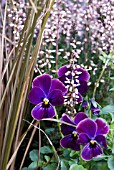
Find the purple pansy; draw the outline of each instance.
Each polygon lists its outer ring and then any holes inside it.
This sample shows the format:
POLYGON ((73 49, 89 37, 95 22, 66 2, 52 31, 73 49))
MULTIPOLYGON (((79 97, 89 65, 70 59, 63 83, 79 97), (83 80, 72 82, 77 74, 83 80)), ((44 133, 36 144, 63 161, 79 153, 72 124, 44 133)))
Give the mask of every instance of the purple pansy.
POLYGON ((60 80, 66 85, 68 84, 66 82, 68 78, 69 79, 71 80, 73 77, 74 74, 75 76, 74 84, 78 85, 77 86, 78 92, 78 98, 79 96, 78 100, 78 104, 80 101, 81 103, 83 99, 82 98, 81 94, 85 94, 86 93, 88 89, 88 85, 87 84, 90 78, 90 76, 88 72, 84 69, 82 68, 77 68, 73 69, 68 65, 64 65, 66 66, 62 66, 58 71, 58 75, 60 80))
POLYGON ((103 120, 99 118, 94 121, 89 118, 82 120, 77 126, 77 131, 79 135, 79 143, 83 145, 84 145, 84 147, 81 153, 82 159, 86 160, 87 161, 91 160, 94 157, 96 157, 102 154, 103 154, 103 150, 102 150, 101 146, 105 148, 105 149, 107 148, 106 139, 104 135, 105 135, 109 132, 109 128, 107 124, 103 120))
POLYGON ((70 148, 74 150, 79 151, 80 149, 80 144, 78 142, 78 134, 76 130, 76 125, 82 120, 88 117, 87 116, 84 112, 81 112, 77 113, 77 114, 73 120, 67 115, 65 114, 63 114, 62 119, 62 121, 66 122, 75 126, 72 126, 64 124, 61 125, 61 130, 64 135, 65 135, 64 138, 63 137, 60 141, 61 146, 65 148, 70 148))
POLYGON ((32 116, 37 120, 40 120, 44 118, 50 118, 54 116, 55 116, 55 112, 53 106, 59 106, 63 104, 64 103, 64 99, 63 95, 65 95, 67 91, 64 84, 59 80, 55 78, 53 80, 50 75, 46 74, 44 74, 39 76, 34 79, 32 84, 32 88, 28 96, 28 98, 31 103, 37 105, 33 108, 32 112, 32 116))
POLYGON ((91 110, 93 114, 98 115, 100 111, 100 109, 96 101, 92 98, 90 100, 91 104, 90 105, 90 110, 91 110))

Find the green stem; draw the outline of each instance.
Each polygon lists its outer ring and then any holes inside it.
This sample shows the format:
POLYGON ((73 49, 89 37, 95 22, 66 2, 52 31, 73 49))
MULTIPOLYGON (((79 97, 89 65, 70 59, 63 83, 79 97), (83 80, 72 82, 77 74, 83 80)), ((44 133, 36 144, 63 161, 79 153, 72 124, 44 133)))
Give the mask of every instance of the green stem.
MULTIPOLYGON (((62 138, 64 137, 64 136, 61 131, 60 123, 58 122, 57 123, 59 132, 62 138)), ((56 115, 56 119, 58 120, 58 115, 56 111, 55 106, 54 108, 56 115)))
MULTIPOLYGON (((80 157, 80 165, 82 165, 83 167, 84 163, 84 162, 81 156, 80 157)), ((81 152, 83 148, 84 147, 80 146, 80 154, 81 152)))
POLYGON ((100 75, 96 83, 93 93, 93 98, 95 98, 96 90, 100 81, 101 77, 102 77, 105 70, 110 59, 107 59, 104 67, 102 70, 100 75))

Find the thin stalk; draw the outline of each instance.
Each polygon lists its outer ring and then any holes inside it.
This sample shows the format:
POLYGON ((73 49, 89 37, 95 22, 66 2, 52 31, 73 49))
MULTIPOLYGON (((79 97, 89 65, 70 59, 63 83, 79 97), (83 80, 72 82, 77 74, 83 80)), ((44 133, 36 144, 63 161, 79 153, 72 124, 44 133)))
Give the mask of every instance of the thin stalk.
MULTIPOLYGON (((1 39, 0 37, 0 52, 1 50, 0 57, 0 100, 1 102, 3 92, 3 88, 2 75, 3 66, 4 62, 3 64, 4 58, 4 43, 5 29, 6 21, 7 7, 7 2, 6 0, 5 9, 3 21, 2 37, 1 39)), ((0 114, 0 133, 1 131, 0 136, 0 161, 1 159, 2 145, 3 130, 2 117, 0 114)), ((4 117, 3 115, 3 119, 4 121, 4 117)))
MULTIPOLYGON (((56 150, 53 144, 47 134, 41 129, 39 130, 45 135, 49 142, 52 147, 52 148, 54 152, 55 157, 58 163, 58 165, 56 169, 57 170, 59 170, 60 162, 60 160, 56 150)), ((32 125, 37 129, 40 129, 38 127, 29 122, 30 121, 25 120, 26 122, 32 125)))
POLYGON ((4 67, 2 74, 2 81, 3 79, 5 74, 8 68, 9 61, 11 60, 11 56, 15 49, 15 47, 13 47, 7 58, 8 58, 7 61, 7 62, 4 67))
MULTIPOLYGON (((59 122, 57 122, 59 132, 62 138, 64 137, 64 136, 61 131, 61 127, 59 122)), ((56 111, 55 106, 54 109, 56 114, 56 118, 58 121, 58 115, 56 111)))
MULTIPOLYGON (((40 160, 40 155, 41 143, 41 138, 40 125, 40 120, 39 123, 39 143, 38 156, 38 162, 39 164, 40 160)), ((38 165, 37 163, 37 167, 38 165)), ((38 170, 38 166, 37 168, 38 170)))
POLYGON ((33 1, 31 0, 30 1, 30 2, 32 6, 33 10, 34 8, 35 13, 37 13, 37 9, 33 1))
MULTIPOLYGON (((21 138, 15 151, 11 157, 7 165, 7 169, 5 170, 8 170, 10 166, 15 158, 18 151, 21 145, 27 134, 31 128, 32 125, 30 124, 28 128, 24 133, 21 138)), ((33 121, 30 123, 34 123, 34 119, 33 121)))
POLYGON ((2 37, 1 43, 1 47, 0 51, 1 49, 0 62, 0 99, 1 101, 2 91, 2 77, 1 79, 2 73, 1 75, 2 71, 2 66, 4 58, 3 51, 4 53, 4 43, 5 29, 6 21, 7 7, 7 2, 6 0, 5 9, 3 23, 2 37))
MULTIPOLYGON (((30 103, 28 101, 28 96, 26 96, 25 106, 23 112, 23 118, 26 118, 29 112, 29 107, 30 103)), ((29 81, 28 89, 27 94, 28 94, 31 88, 32 81, 34 73, 34 64, 33 67, 31 70, 30 76, 31 74, 29 81)), ((20 130, 20 134, 22 134, 22 130, 24 126, 24 121, 22 121, 21 124, 20 130)))
POLYGON ((71 124, 64 121, 59 120, 51 118, 45 118, 41 120, 51 121, 59 123, 68 125, 69 126, 75 127, 76 129, 76 125, 71 124))
POLYGON ((4 39, 8 41, 8 42, 14 46, 15 46, 15 43, 10 40, 9 38, 4 35, 3 36, 0 32, 0 37, 4 36, 3 37, 4 39))
MULTIPOLYGON (((22 106, 21 107, 20 115, 19 119, 18 124, 16 135, 16 137, 14 145, 14 149, 15 151, 18 144, 18 141, 20 129, 22 118, 22 117, 24 106, 25 101, 27 92, 28 86, 27 86, 24 93, 22 106)), ((15 164, 15 160, 14 158, 13 163, 10 169, 10 170, 14 170, 15 168, 14 169, 15 164)), ((14 114, 15 114, 15 113, 14 112, 14 114)))
MULTIPOLYGON (((34 136, 36 131, 36 128, 33 129, 33 130, 29 141, 25 151, 24 154, 23 158, 22 159, 21 164, 19 170, 22 170, 22 167, 24 162, 29 149, 34 136)), ((37 122, 36 121, 35 126, 38 126, 39 122, 37 122)))
POLYGON ((102 78, 102 77, 107 66, 110 59, 107 59, 105 64, 98 79, 94 88, 93 93, 93 98, 95 98, 96 91, 101 78, 102 78))

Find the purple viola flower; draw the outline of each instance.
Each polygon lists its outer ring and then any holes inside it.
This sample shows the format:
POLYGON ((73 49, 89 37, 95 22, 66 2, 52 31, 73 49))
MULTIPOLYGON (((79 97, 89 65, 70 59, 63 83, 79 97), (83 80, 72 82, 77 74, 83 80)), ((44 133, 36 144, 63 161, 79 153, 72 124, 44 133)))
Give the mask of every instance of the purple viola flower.
POLYGON ((77 126, 77 131, 79 135, 79 143, 83 145, 84 145, 84 147, 81 153, 82 159, 86 160, 87 161, 91 160, 94 157, 96 157, 102 154, 103 154, 103 150, 102 150, 101 146, 105 148, 105 149, 107 148, 106 139, 104 135, 105 135, 109 132, 109 128, 107 124, 102 119, 98 118, 94 121, 89 118, 82 120, 77 126))
POLYGON ((61 125, 61 130, 64 135, 65 135, 64 138, 63 137, 60 141, 60 145, 65 148, 70 148, 74 150, 79 151, 80 149, 80 144, 78 142, 78 134, 76 130, 76 125, 82 120, 88 117, 87 116, 84 112, 78 112, 73 121, 68 115, 64 114, 63 113, 62 120, 63 121, 68 123, 75 126, 72 126, 64 124, 61 125))
POLYGON ((66 85, 67 85, 67 79, 73 80, 71 79, 74 78, 74 83, 77 87, 78 91, 78 104, 80 101, 81 103, 83 99, 82 98, 81 94, 85 94, 86 93, 88 89, 88 85, 87 84, 90 78, 90 76, 88 72, 84 69, 82 68, 77 68, 73 69, 68 65, 64 65, 66 66, 62 66, 58 71, 58 75, 60 80, 66 85))
POLYGON ((91 104, 90 105, 90 110, 91 110, 93 114, 98 115, 100 111, 100 109, 96 101, 92 98, 90 100, 91 104))
POLYGON ((83 100, 82 104, 82 108, 87 109, 88 105, 88 104, 87 100, 83 100))
POLYGON ((44 118, 50 118, 54 116, 55 116, 55 112, 53 106, 59 106, 63 104, 64 103, 64 99, 63 95, 65 95, 67 91, 64 84, 59 80, 55 78, 53 80, 48 74, 44 74, 39 76, 34 79, 32 84, 32 88, 28 96, 28 98, 31 103, 37 105, 33 108, 32 113, 32 117, 37 120, 40 120, 44 118))

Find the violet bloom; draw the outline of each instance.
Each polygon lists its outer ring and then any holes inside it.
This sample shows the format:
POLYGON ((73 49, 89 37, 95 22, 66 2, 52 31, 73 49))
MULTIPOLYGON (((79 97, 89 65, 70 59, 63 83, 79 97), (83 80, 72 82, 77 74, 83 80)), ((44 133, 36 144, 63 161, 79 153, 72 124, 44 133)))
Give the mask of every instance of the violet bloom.
POLYGON ((61 146, 65 148, 70 148, 74 150, 79 151, 80 149, 80 144, 78 142, 78 134, 76 130, 76 125, 82 120, 88 117, 87 116, 85 113, 81 112, 79 112, 75 117, 73 121, 68 115, 64 114, 63 113, 62 120, 62 121, 66 122, 75 126, 72 126, 64 124, 61 125, 61 130, 64 135, 65 135, 64 138, 63 137, 60 141, 61 146))
POLYGON ((82 104, 82 108, 87 109, 88 105, 88 104, 87 100, 84 100, 82 104))
POLYGON ((78 104, 80 102, 82 102, 82 98, 81 94, 85 94, 86 93, 88 89, 88 85, 87 84, 90 78, 90 75, 89 74, 85 69, 81 68, 75 68, 74 70, 68 65, 64 65, 66 66, 62 66, 58 71, 58 75, 60 80, 66 85, 67 85, 67 79, 72 80, 72 78, 74 79, 74 83, 76 86, 78 90, 78 98, 79 96, 78 100, 78 104), (70 74, 67 74, 68 73, 70 74))
POLYGON ((91 110, 93 114, 98 115, 100 111, 100 109, 98 105, 94 99, 92 98, 91 97, 90 102, 91 102, 90 109, 91 110))
POLYGON ((77 131, 79 135, 79 143, 83 145, 84 145, 84 147, 81 153, 82 159, 86 160, 87 161, 91 160, 94 157, 96 157, 102 154, 103 154, 103 150, 102 150, 101 146, 105 148, 105 149, 107 148, 106 139, 104 135, 108 133, 109 131, 109 127, 107 125, 102 119, 98 118, 94 121, 89 118, 82 120, 77 126, 77 131))
POLYGON ((67 91, 67 90, 64 85, 61 81, 55 78, 56 79, 52 79, 49 74, 44 74, 39 76, 34 79, 32 84, 32 88, 28 96, 28 98, 31 103, 37 105, 33 108, 32 113, 33 119, 40 120, 44 118, 50 118, 54 116, 55 116, 55 112, 53 106, 59 106, 63 104, 64 103, 64 99, 63 94, 64 96, 67 91))

